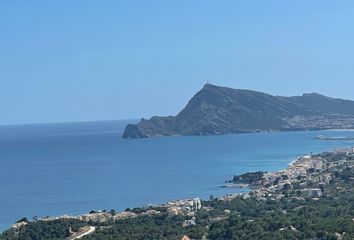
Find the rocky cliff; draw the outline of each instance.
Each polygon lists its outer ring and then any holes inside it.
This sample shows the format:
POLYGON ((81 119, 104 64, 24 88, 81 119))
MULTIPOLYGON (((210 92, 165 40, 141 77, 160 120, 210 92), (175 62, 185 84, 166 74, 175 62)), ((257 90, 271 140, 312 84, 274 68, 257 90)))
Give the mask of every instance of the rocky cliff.
POLYGON ((274 96, 264 93, 254 91, 234 89, 207 84, 193 97, 182 111, 175 116, 161 117, 153 117, 149 120, 143 119, 136 125, 129 124, 126 128, 122 138, 144 138, 160 136, 185 135, 214 135, 243 133, 265 131, 277 131, 338 128, 354 128, 354 101, 330 98, 319 94, 313 93, 295 97, 288 97, 274 96))

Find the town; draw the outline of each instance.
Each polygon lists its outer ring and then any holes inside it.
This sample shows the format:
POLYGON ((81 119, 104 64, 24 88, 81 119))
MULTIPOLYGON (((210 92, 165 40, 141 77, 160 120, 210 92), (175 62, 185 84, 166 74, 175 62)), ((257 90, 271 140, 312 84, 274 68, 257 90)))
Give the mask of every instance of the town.
POLYGON ((234 185, 228 185, 245 188, 250 187, 254 189, 247 193, 233 194, 222 197, 223 200, 229 200, 239 196, 248 197, 254 197, 260 200, 269 197, 272 199, 278 200, 284 197, 284 190, 295 189, 302 192, 302 195, 313 197, 315 199, 321 196, 325 185, 329 184, 335 174, 341 172, 345 168, 354 168, 354 163, 350 157, 354 155, 354 148, 348 148, 338 149, 333 152, 329 152, 313 155, 306 155, 298 158, 294 161, 290 163, 286 169, 274 172, 265 172, 247 173, 240 176, 247 176, 247 179, 243 179, 236 175, 233 180, 234 185), (254 176, 250 179, 250 175, 254 176))
MULTIPOLYGON (((292 239, 351 239, 354 234, 354 213, 349 206, 353 201, 354 191, 352 184, 354 180, 354 148, 350 147, 322 153, 302 156, 291 162, 286 169, 273 172, 262 172, 246 173, 234 177, 232 181, 236 186, 243 187, 246 191, 242 193, 232 194, 206 201, 198 198, 170 201, 164 204, 150 205, 141 208, 127 209, 122 212, 100 210, 77 216, 66 216, 37 218, 30 221, 25 218, 20 220, 1 236, 0 239, 28 239, 20 236, 28 236, 42 228, 52 228, 51 232, 58 238, 70 240, 79 239, 101 239, 96 236, 116 235, 124 239, 124 234, 130 234, 123 229, 133 228, 139 237, 169 233, 173 237, 165 239, 218 239, 224 228, 226 235, 229 234, 227 224, 231 221, 233 225, 237 223, 238 229, 234 234, 244 236, 255 234, 251 229, 256 223, 258 234, 269 234, 263 239, 279 239, 275 236, 280 236, 286 239, 290 236, 297 236, 292 239), (325 232, 322 225, 324 221, 346 221, 341 225, 331 225, 334 229, 327 228, 325 232), (298 215, 308 214, 308 211, 316 211, 299 220, 298 215), (135 229, 138 225, 145 226, 149 230, 135 229), (280 219, 271 222, 267 220, 270 216, 275 219, 280 219), (305 225, 303 221, 310 221, 305 225), (310 225, 312 230, 308 231, 310 225), (267 232, 269 228, 273 229, 267 232)), ((227 237, 221 239, 233 239, 227 237)))

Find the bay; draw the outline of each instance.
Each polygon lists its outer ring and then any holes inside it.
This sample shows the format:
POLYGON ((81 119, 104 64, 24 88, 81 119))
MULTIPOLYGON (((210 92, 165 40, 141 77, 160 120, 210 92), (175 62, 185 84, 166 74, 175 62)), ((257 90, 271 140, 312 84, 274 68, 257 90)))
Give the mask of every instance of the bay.
POLYGON ((66 214, 74 215, 86 213, 92 210, 112 209, 123 210, 128 207, 136 207, 190 197, 200 197, 206 200, 210 195, 219 196, 241 190, 220 188, 226 180, 232 179, 233 175, 251 171, 272 171, 282 169, 298 156, 354 145, 353 141, 344 140, 336 141, 323 141, 314 138, 319 135, 338 137, 354 135, 352 131, 313 131, 244 134, 216 136, 163 137, 150 139, 122 139, 121 135, 126 124, 136 121, 104 121, 93 122, 0 126, 0 231, 4 230, 21 217, 54 216, 66 214))

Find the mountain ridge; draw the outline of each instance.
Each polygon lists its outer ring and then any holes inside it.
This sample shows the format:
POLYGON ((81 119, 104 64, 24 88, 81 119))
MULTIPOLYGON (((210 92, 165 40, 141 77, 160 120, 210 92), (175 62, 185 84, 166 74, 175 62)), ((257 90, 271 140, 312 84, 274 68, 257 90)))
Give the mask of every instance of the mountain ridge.
POLYGON ((161 136, 186 135, 215 135, 269 131, 309 130, 314 129, 347 128, 354 128, 354 101, 332 98, 316 93, 306 93, 301 96, 286 97, 282 96, 274 96, 266 93, 250 90, 231 88, 207 84, 192 97, 184 108, 175 116, 160 117, 155 116, 148 120, 143 119, 136 125, 128 124, 122 136, 124 138, 145 138, 161 136))

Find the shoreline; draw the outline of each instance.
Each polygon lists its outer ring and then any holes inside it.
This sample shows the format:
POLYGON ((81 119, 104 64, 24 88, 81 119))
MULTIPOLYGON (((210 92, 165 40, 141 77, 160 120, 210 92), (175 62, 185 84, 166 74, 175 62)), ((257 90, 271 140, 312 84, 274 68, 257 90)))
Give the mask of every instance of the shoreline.
MULTIPOLYGON (((287 168, 264 173, 265 177, 263 182, 257 186, 250 186, 246 184, 235 184, 233 183, 229 186, 225 185, 220 187, 236 188, 245 190, 247 191, 228 194, 221 196, 217 196, 216 198, 222 201, 228 201, 238 197, 252 197, 261 198, 264 194, 268 194, 280 189, 289 183, 288 179, 284 179, 279 183, 270 187, 266 185, 271 183, 273 184, 277 178, 287 175, 291 178, 295 178, 302 174, 306 175, 308 169, 312 168, 323 169, 323 160, 320 156, 326 152, 337 153, 347 153, 351 150, 351 154, 354 154, 354 147, 345 147, 347 148, 334 149, 330 151, 324 151, 317 154, 305 155, 299 157, 289 162, 287 168)), ((161 204, 149 204, 141 207, 137 207, 133 209, 141 209, 146 212, 139 214, 129 211, 118 212, 113 214, 104 210, 102 211, 99 210, 84 214, 72 216, 66 215, 39 218, 34 221, 51 221, 65 219, 72 219, 84 221, 102 221, 102 219, 111 219, 115 221, 123 219, 149 215, 152 216, 160 213, 158 211, 149 209, 152 208, 165 208, 169 212, 177 215, 183 213, 193 213, 193 211, 201 208, 201 199, 197 197, 196 198, 182 199, 171 201, 161 204)), ((7 228, 2 232, 12 229, 18 229, 28 223, 23 222, 18 222, 7 228)))
MULTIPOLYGON (((272 191, 272 188, 265 186, 271 182, 274 183, 274 180, 287 173, 291 178, 295 178, 301 174, 306 174, 307 170, 313 167, 321 168, 324 166, 319 162, 323 161, 318 156, 327 152, 326 151, 315 154, 301 156, 289 162, 287 168, 264 173, 265 181, 256 186, 250 186, 247 184, 239 184, 235 183, 225 184, 219 187, 242 189, 246 191, 242 192, 237 192, 228 194, 221 196, 216 196, 216 198, 222 201, 228 201, 234 198, 242 196, 248 197, 252 196, 253 197, 261 196, 265 192, 272 191)), ((134 218, 143 215, 154 215, 158 214, 158 211, 148 209, 153 208, 165 208, 170 212, 177 214, 184 212, 189 212, 194 209, 197 209, 201 207, 201 199, 197 197, 193 198, 175 200, 160 204, 148 204, 144 206, 133 208, 136 209, 142 209, 147 211, 140 214, 135 214, 134 212, 126 211, 118 212, 113 214, 104 210, 91 211, 90 213, 75 215, 74 216, 64 215, 38 218, 36 221, 52 221, 62 219, 73 219, 85 221, 100 221, 103 219, 109 219, 118 220, 128 218, 134 218)), ((330 153, 336 153, 340 151, 351 151, 354 153, 354 147, 345 147, 347 148, 333 149, 330 153)), ((11 229, 17 229, 26 224, 24 221, 18 222, 3 231, 11 229)), ((285 180, 281 185, 282 187, 289 182, 285 180)))
POLYGON ((343 132, 341 131, 346 132, 346 131, 349 132, 354 132, 354 129, 349 129, 351 128, 347 129, 346 129, 342 128, 344 129, 328 129, 324 131, 334 131, 343 132))
MULTIPOLYGON (((320 219, 325 220, 326 209, 329 200, 338 199, 337 204, 346 200, 345 204, 352 207, 352 200, 346 197, 353 197, 354 165, 354 147, 344 147, 329 151, 325 151, 314 154, 301 156, 290 162, 287 168, 271 172, 252 172, 237 176, 232 181, 249 181, 253 184, 259 180, 259 187, 249 192, 237 193, 202 201, 198 198, 171 201, 164 204, 146 206, 142 208, 127 209, 123 212, 116 213, 114 209, 109 212, 103 211, 91 211, 90 213, 76 216, 65 216, 41 218, 30 221, 23 219, 15 224, 7 231, 3 233, 3 237, 22 236, 31 232, 36 228, 38 233, 43 235, 41 231, 46 228, 60 235, 61 239, 74 240, 90 235, 89 239, 95 239, 99 236, 122 236, 122 227, 133 228, 140 237, 145 236, 145 232, 135 226, 142 224, 153 232, 161 230, 161 219, 169 220, 162 225, 168 229, 172 227, 178 229, 176 233, 170 233, 171 236, 178 236, 178 239, 190 239, 205 239, 209 236, 216 236, 220 231, 214 228, 214 223, 224 221, 234 224, 234 216, 240 220, 238 226, 242 229, 248 229, 248 223, 261 221, 265 226, 263 231, 268 231, 270 226, 269 219, 276 211, 276 216, 281 218, 290 215, 289 222, 282 222, 273 230, 281 232, 287 229, 299 234, 298 239, 307 239, 308 235, 303 235, 302 221, 295 221, 299 215, 306 217, 306 212, 296 211, 304 208, 311 210, 320 204, 320 219), (252 211, 248 209, 254 207, 257 212, 252 211), (295 205, 286 205, 290 201, 295 205), (201 232, 195 232, 198 228, 201 232)), ((347 224, 352 224, 352 212, 346 212, 347 224)), ((317 232, 311 235, 316 236, 322 234, 321 230, 323 226, 320 220, 317 232)), ((331 233, 345 234, 340 227, 331 233)), ((311 216, 310 222, 317 220, 319 216, 311 216)), ((343 220, 339 215, 334 221, 343 220)), ((164 237, 166 233, 164 230, 159 235, 164 237)), ((124 239, 130 239, 129 232, 124 239)), ((248 236, 253 236, 252 229, 248 236)), ((350 237, 354 236, 352 231, 350 237)), ((269 234, 274 237, 278 235, 269 234)))
MULTIPOLYGON (((322 156, 328 151, 324 151, 316 154, 306 155, 300 156, 290 162, 289 163, 287 168, 275 171, 269 172, 263 172, 263 176, 259 180, 257 185, 244 183, 238 183, 231 180, 229 184, 225 184, 223 187, 229 186, 231 188, 247 189, 250 191, 246 193, 239 193, 229 194, 222 197, 222 201, 228 201, 240 196, 242 197, 246 196, 247 197, 253 196, 260 199, 269 194, 273 194, 278 191, 288 186, 291 188, 292 184, 291 180, 293 180, 301 176, 307 176, 312 174, 312 172, 321 171, 326 168, 325 163, 328 164, 322 156)), ((343 154, 347 156, 354 155, 354 146, 347 146, 349 147, 334 149, 328 152, 338 154, 343 154)), ((330 174, 325 174, 322 177, 322 184, 328 184, 331 179, 330 174)), ((247 172, 245 174, 256 173, 254 172, 247 172)))

